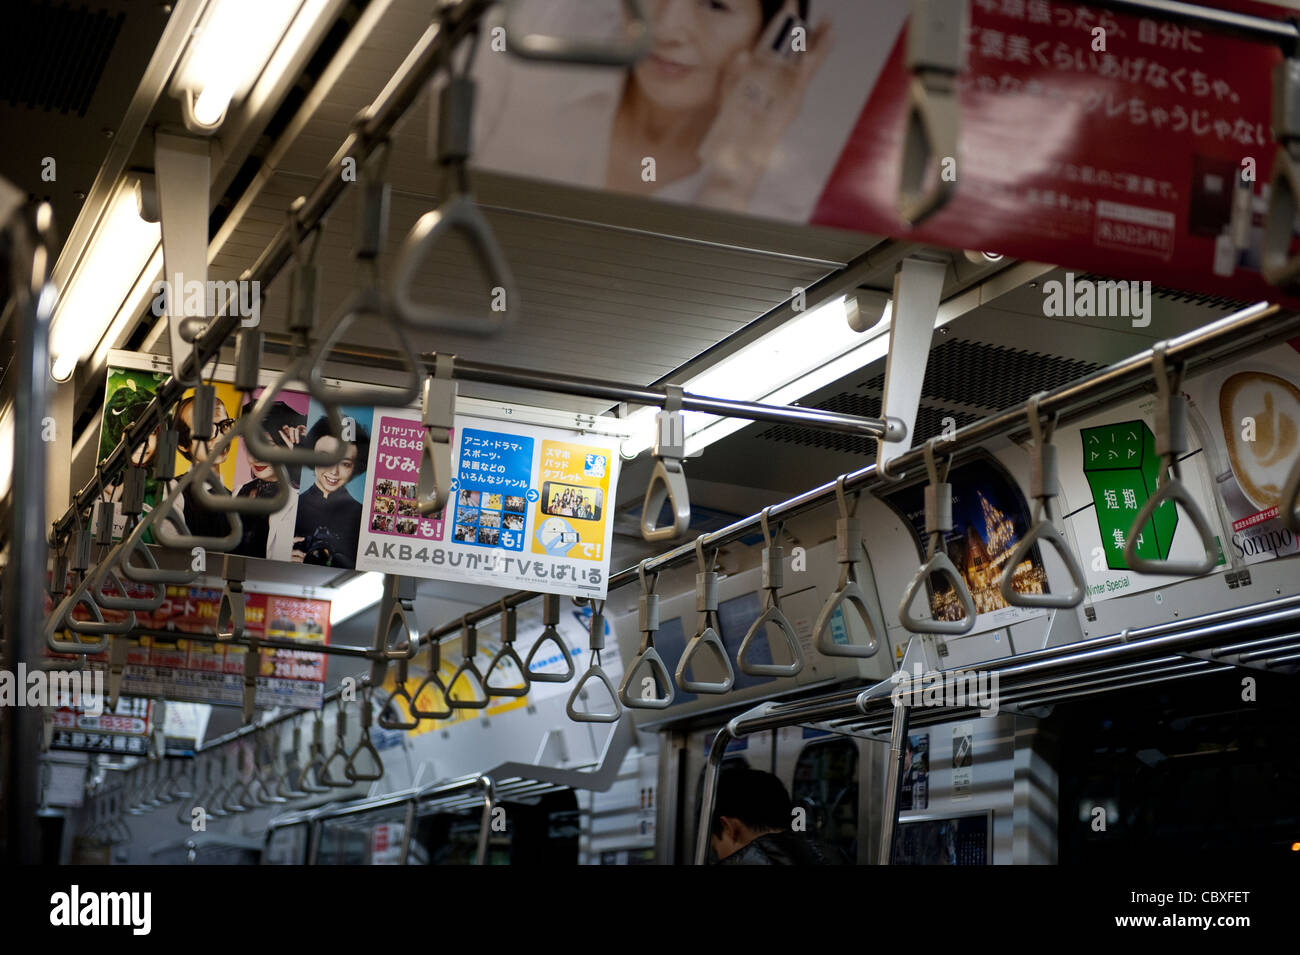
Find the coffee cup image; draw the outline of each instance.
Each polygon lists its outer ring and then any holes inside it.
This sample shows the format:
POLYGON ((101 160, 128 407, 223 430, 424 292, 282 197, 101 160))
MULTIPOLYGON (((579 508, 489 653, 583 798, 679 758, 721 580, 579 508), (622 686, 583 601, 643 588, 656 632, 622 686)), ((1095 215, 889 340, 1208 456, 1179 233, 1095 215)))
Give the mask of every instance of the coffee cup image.
POLYGON ((1219 410, 1231 470, 1244 496, 1261 512, 1279 505, 1282 488, 1300 450, 1300 387, 1276 375, 1260 371, 1247 371, 1234 374, 1224 381, 1219 394, 1219 410), (1248 419, 1253 420, 1253 429, 1249 427, 1248 419))

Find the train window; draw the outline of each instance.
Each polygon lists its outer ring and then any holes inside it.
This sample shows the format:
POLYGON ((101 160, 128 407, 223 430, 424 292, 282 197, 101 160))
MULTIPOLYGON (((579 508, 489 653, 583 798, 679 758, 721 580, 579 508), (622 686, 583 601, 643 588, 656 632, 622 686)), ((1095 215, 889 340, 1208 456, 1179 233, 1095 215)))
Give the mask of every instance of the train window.
MULTIPOLYGON (((561 865, 577 863, 580 831, 579 807, 575 793, 566 790, 547 794, 532 800, 499 803, 501 824, 489 829, 486 865, 561 865)), ((475 865, 482 821, 482 806, 454 811, 437 811, 436 806, 422 807, 413 835, 408 864, 451 865, 475 865)))
POLYGON ((796 762, 791 793, 794 804, 807 810, 807 832, 813 837, 840 850, 851 863, 858 859, 858 776, 859 754, 856 742, 841 739, 811 743, 804 747, 796 762))
POLYGON ((263 864, 274 865, 301 865, 307 863, 308 839, 311 826, 306 822, 278 827, 270 832, 263 858, 263 864))

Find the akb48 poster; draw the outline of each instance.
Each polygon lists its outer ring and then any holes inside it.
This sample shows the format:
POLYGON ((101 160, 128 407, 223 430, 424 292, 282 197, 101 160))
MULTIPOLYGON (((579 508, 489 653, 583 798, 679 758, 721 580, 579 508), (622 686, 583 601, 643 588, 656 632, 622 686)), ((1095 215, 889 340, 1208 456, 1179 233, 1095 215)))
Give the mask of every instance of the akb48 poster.
POLYGON ((459 580, 579 596, 605 596, 613 522, 607 506, 616 485, 619 461, 617 439, 610 436, 458 416, 452 436, 453 495, 441 515, 426 517, 418 513, 417 488, 424 434, 416 413, 405 409, 375 409, 357 569, 447 580, 459 580))

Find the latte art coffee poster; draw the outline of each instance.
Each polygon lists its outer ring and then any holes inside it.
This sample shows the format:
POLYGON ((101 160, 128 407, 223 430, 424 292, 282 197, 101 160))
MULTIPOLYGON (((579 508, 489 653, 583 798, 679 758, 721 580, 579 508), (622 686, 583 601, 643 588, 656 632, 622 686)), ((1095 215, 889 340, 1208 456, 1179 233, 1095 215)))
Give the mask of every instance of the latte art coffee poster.
POLYGON ((1185 382, 1184 388, 1191 401, 1192 426, 1209 437, 1206 448, 1215 486, 1223 500, 1230 523, 1228 544, 1234 557, 1246 563, 1255 563, 1300 552, 1300 537, 1285 527, 1278 516, 1281 490, 1300 453, 1300 338, 1229 366, 1218 368, 1185 382))

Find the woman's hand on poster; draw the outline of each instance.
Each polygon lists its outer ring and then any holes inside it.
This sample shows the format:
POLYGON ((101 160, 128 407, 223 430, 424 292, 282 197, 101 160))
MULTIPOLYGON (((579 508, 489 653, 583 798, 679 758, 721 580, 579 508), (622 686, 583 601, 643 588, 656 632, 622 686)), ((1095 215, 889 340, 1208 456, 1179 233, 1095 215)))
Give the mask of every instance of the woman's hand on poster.
POLYGON ((305 425, 283 425, 279 431, 279 436, 286 448, 293 448, 297 446, 306 435, 307 429, 305 425))
POLYGON ((306 552, 301 550, 298 545, 306 538, 299 536, 293 538, 293 548, 291 554, 291 558, 292 562, 301 563, 305 563, 306 552))
POLYGON ((744 212, 768 167, 774 151, 802 109, 808 88, 833 47, 831 23, 824 19, 806 34, 806 41, 795 47, 793 35, 782 35, 791 16, 797 20, 797 13, 789 2, 774 18, 754 49, 737 54, 724 76, 721 104, 713 124, 700 149, 700 158, 707 168, 707 176, 698 199, 702 204, 744 212))

